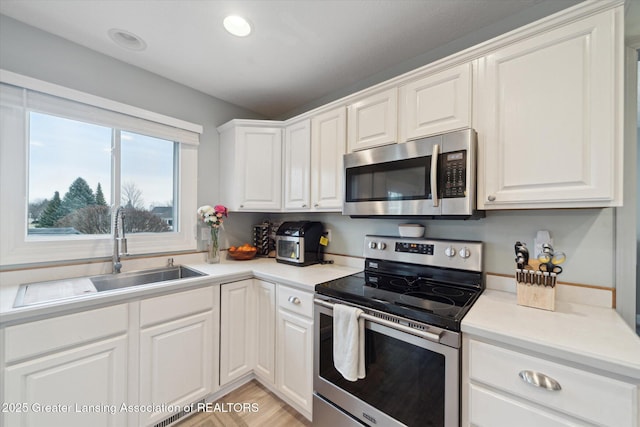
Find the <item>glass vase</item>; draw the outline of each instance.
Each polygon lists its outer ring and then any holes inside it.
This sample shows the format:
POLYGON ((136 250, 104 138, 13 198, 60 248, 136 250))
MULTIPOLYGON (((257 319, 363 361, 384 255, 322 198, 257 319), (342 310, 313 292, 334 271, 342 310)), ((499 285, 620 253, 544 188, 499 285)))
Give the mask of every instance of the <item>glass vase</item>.
POLYGON ((209 243, 207 253, 207 257, 206 261, 211 264, 215 264, 220 262, 219 241, 219 228, 211 228, 211 239, 209 243))

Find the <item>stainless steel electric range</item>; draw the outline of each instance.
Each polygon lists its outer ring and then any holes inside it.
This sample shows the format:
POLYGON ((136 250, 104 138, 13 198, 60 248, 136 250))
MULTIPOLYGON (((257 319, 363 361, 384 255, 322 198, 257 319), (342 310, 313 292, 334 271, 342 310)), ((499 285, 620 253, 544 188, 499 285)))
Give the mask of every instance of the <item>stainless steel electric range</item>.
POLYGON ((313 426, 419 426, 458 427, 460 418, 460 359, 461 349, 460 322, 484 289, 482 270, 482 242, 405 238, 369 235, 365 239, 365 268, 363 272, 317 285, 315 289, 314 383, 313 426), (365 355, 366 377, 353 382, 344 379, 333 365, 333 304, 343 304, 362 308, 365 320, 365 355))

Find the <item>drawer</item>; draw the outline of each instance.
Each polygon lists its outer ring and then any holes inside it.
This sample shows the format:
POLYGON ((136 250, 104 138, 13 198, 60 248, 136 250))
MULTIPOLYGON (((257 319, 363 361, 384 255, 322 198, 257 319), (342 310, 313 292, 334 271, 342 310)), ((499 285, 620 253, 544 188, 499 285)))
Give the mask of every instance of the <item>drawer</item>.
POLYGON ((527 400, 590 422, 612 427, 635 426, 637 419, 638 385, 624 382, 539 358, 473 340, 469 340, 469 376, 472 381, 480 382, 527 400), (561 390, 550 390, 527 383, 518 375, 525 370, 544 375, 560 384, 561 390))
POLYGON ((542 426, 549 427, 554 427, 581 426, 582 424, 564 417, 549 413, 520 402, 511 399, 504 395, 490 391, 481 387, 470 385, 470 405, 469 420, 471 425, 479 427, 538 427, 542 426))
POLYGON ((311 293, 300 290, 282 285, 279 285, 277 292, 277 302, 279 307, 288 311, 311 318, 313 317, 313 293, 311 293))
POLYGON ((111 336, 128 333, 128 304, 113 306, 55 317, 13 326, 7 327, 5 331, 5 362, 8 363, 50 352, 57 351, 73 346, 111 336))
POLYGON ((203 288, 170 294, 141 301, 140 309, 140 326, 144 327, 155 324, 207 311, 212 309, 214 305, 214 292, 212 286, 203 288))

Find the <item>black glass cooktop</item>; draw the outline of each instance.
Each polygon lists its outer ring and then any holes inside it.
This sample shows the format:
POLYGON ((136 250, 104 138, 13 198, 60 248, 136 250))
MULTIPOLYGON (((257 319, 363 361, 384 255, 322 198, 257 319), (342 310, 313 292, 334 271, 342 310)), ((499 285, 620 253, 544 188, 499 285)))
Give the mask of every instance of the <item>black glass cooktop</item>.
MULTIPOLYGON (((460 331, 460 322, 482 291, 482 274, 454 270, 456 271, 430 267, 415 269, 406 267, 393 274, 376 270, 369 270, 339 279, 316 285, 315 289, 317 293, 363 306, 451 330, 460 331)), ((382 270, 386 269, 390 263, 386 263, 382 270)))

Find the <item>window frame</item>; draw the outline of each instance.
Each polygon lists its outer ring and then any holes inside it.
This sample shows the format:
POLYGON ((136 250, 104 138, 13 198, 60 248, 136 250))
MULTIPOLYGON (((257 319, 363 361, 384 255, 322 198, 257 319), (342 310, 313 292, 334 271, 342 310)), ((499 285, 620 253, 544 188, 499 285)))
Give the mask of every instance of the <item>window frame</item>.
MULTIPOLYGON (((29 165, 28 110, 25 106, 18 107, 12 106, 10 110, 3 111, 2 118, 10 116, 12 125, 0 124, 0 234, 0 266, 92 259, 111 256, 113 252, 113 235, 80 235, 55 237, 28 235, 28 169, 29 165)), ((201 126, 71 89, 3 70, 0 70, 0 82, 64 99, 111 112, 124 114, 151 124, 158 123, 175 128, 178 135, 185 135, 184 141, 178 140, 177 179, 177 196, 174 201, 178 219, 178 231, 166 233, 136 233, 127 235, 129 254, 142 255, 195 250, 197 246, 195 231, 196 227, 197 191, 197 160, 199 136, 203 130, 201 126)), ((128 129, 121 126, 122 130, 140 133, 139 129, 128 129)), ((7 108, 3 103, 1 108, 7 108)))

